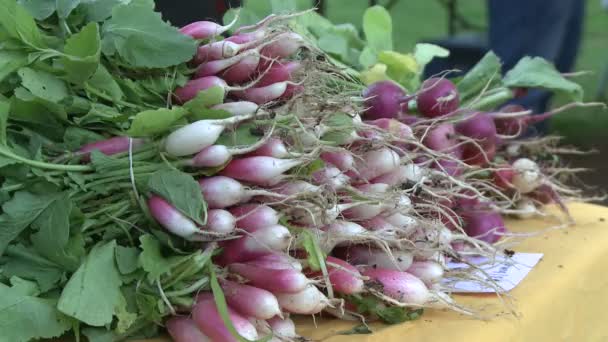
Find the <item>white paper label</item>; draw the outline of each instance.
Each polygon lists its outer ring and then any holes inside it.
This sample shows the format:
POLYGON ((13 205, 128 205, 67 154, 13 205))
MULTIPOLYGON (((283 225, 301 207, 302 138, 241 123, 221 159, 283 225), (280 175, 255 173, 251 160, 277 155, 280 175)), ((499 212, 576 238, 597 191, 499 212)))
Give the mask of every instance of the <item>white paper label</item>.
MULTIPOLYGON (((527 275, 543 256, 541 253, 515 253, 512 257, 508 258, 504 256, 496 257, 496 263, 480 266, 494 282, 500 288, 505 291, 509 291, 516 287, 527 275)), ((446 283, 451 288, 453 293, 495 293, 496 289, 474 281, 446 279, 446 283)), ((469 266, 463 263, 450 262, 447 267, 451 269, 468 268, 469 266)), ((488 259, 484 257, 474 257, 469 259, 470 263, 477 265, 487 261, 488 259)), ((487 276, 478 270, 474 274, 481 279, 487 279, 487 276)))

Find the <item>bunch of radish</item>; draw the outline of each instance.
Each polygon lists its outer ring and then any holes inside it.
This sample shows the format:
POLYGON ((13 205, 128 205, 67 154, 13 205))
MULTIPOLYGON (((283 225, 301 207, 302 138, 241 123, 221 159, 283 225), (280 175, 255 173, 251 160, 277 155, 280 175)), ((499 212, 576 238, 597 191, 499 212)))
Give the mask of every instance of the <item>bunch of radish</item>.
MULTIPOLYGON (((237 341, 237 335, 252 341, 271 333, 277 341, 298 338, 289 314, 317 314, 325 311, 344 319, 362 314, 372 318, 382 318, 373 312, 363 312, 357 304, 361 298, 375 298, 380 306, 414 309, 426 307, 464 310, 450 299, 442 285, 448 259, 495 252, 493 245, 506 234, 503 214, 533 215, 540 211, 538 203, 560 202, 563 194, 577 194, 551 175, 557 168, 539 160, 533 151, 534 141, 517 140, 529 125, 561 110, 538 116, 510 107, 490 113, 460 107, 459 94, 454 84, 446 78, 430 78, 412 95, 392 81, 381 81, 366 87, 344 75, 302 36, 290 30, 283 22, 291 16, 271 16, 256 24, 238 29, 228 38, 221 35, 231 28, 208 22, 195 22, 180 30, 202 42, 191 64, 196 70, 190 80, 173 92, 173 102, 182 104, 217 86, 227 95, 223 103, 209 108, 229 114, 227 118, 194 120, 154 141, 166 162, 196 177, 206 206, 204 225, 178 209, 170 198, 154 193, 147 194, 144 206, 152 221, 171 235, 197 247, 219 248, 213 259, 227 307, 227 317, 216 300, 217 291, 199 293, 191 307, 166 321, 166 326, 175 341, 237 341), (243 127, 250 127, 255 142, 227 145, 224 138, 243 127)), ((81 147, 81 162, 88 162, 90 151, 97 150, 107 155, 131 153, 149 141, 118 137, 81 147)), ((130 167, 136 171, 148 172, 145 166, 130 167)))

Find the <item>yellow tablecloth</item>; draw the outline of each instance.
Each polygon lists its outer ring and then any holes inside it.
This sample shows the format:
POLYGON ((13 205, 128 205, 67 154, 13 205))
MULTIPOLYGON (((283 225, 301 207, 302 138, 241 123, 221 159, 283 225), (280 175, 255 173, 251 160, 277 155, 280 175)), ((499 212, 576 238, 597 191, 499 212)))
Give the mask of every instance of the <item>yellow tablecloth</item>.
MULTIPOLYGON (((350 329, 354 323, 325 317, 316 319, 316 328, 310 318, 300 317, 296 319, 300 334, 316 341, 376 341, 385 342, 398 341, 421 342, 464 341, 468 342, 489 341, 493 342, 512 341, 538 342, 573 341, 608 341, 608 324, 606 320, 608 305, 608 208, 586 204, 573 204, 569 207, 578 225, 566 229, 549 231, 527 239, 514 249, 519 252, 539 252, 545 255, 539 263, 517 287, 511 291, 519 317, 506 314, 503 306, 495 295, 456 295, 455 299, 462 304, 477 308, 484 306, 483 313, 494 316, 488 321, 475 319, 452 312, 427 310, 420 320, 392 326, 372 323, 373 335, 339 335, 335 333, 350 329)), ((547 227, 547 223, 541 219, 509 222, 510 231, 521 232, 547 227)))

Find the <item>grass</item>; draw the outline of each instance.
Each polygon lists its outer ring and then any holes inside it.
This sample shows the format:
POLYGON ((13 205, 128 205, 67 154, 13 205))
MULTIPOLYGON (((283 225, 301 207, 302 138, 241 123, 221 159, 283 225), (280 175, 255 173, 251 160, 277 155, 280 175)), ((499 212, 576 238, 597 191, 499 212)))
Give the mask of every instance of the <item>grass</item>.
MULTIPOLYGON (((438 1, 428 0, 424 1, 404 0, 399 0, 391 10, 393 25, 395 47, 397 51, 411 51, 414 45, 421 40, 441 38, 447 36, 447 13, 438 1)), ((587 0, 587 6, 586 19, 583 40, 575 69, 592 71, 593 74, 580 77, 577 81, 581 83, 584 88, 586 101, 594 101, 598 86, 600 73, 608 64, 608 12, 602 9, 598 0, 587 0)), ((552 120, 551 125, 554 132, 566 137, 569 142, 588 146, 598 142, 602 143, 599 138, 608 138, 608 111, 596 109, 586 109, 584 110, 574 110, 559 115, 552 120)), ((327 0, 327 17, 335 23, 351 23, 360 28, 363 13, 368 5, 368 0, 327 0)), ((458 10, 468 20, 478 26, 486 27, 486 0, 467 0, 458 2, 458 10)), ((308 0, 297 0, 303 9, 313 2, 308 0)), ((555 98, 554 102, 560 102, 560 98, 555 98)))

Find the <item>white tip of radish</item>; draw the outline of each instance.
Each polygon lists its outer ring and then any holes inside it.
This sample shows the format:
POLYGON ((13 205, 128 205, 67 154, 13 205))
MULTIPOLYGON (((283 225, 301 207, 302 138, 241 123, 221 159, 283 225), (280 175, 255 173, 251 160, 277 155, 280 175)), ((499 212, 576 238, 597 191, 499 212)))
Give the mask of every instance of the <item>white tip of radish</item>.
POLYGON ((524 193, 528 193, 533 191, 541 185, 542 185, 542 174, 538 165, 533 161, 527 158, 521 158, 513 162, 512 166, 515 173, 511 182, 519 192, 524 193))
POLYGON ((291 313, 309 315, 319 313, 328 305, 329 301, 326 296, 322 293, 313 285, 309 285, 301 292, 285 294, 276 294, 280 307, 291 313))
POLYGON ((528 219, 534 217, 537 213, 538 212, 536 207, 533 201, 529 199, 525 198, 517 202, 515 210, 517 211, 516 216, 521 219, 528 219))
POLYGON ((172 156, 177 157, 191 155, 199 152, 204 148, 214 144, 224 129, 224 126, 212 123, 206 120, 199 120, 175 130, 166 138, 164 147, 167 153, 172 156))

